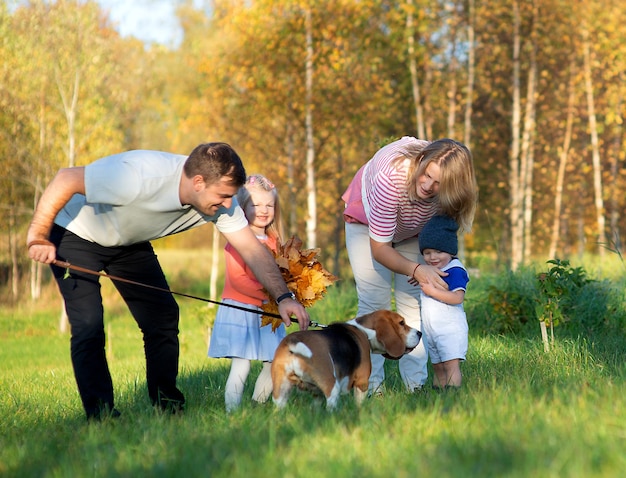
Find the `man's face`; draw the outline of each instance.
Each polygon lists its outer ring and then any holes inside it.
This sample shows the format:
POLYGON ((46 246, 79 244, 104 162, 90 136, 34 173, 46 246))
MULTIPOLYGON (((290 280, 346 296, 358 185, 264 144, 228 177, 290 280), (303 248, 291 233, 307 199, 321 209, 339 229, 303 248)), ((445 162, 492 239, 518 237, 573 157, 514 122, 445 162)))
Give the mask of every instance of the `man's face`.
POLYGON ((198 175, 194 180, 194 187, 195 195, 193 207, 205 215, 214 215, 220 207, 229 208, 232 204, 232 198, 238 192, 238 187, 231 184, 229 178, 223 178, 218 182, 208 185, 198 175))

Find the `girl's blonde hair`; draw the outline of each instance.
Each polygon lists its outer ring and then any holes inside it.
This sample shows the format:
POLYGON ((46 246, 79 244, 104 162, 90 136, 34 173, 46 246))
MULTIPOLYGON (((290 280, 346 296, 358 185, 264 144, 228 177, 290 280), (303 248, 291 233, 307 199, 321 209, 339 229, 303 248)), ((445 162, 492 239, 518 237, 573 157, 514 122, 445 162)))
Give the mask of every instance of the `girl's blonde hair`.
POLYGON ((471 230, 478 199, 478 187, 476 181, 472 155, 469 149, 462 143, 447 138, 434 141, 415 151, 415 158, 411 163, 407 176, 408 197, 412 201, 418 201, 419 197, 417 192, 418 178, 424 174, 429 164, 433 162, 440 167, 439 192, 436 198, 440 205, 441 213, 453 217, 459 225, 459 229, 466 232, 471 230))
POLYGON ((237 196, 237 200, 239 204, 244 211, 252 200, 251 195, 251 191, 255 189, 261 191, 271 192, 274 198, 274 219, 271 224, 266 227, 266 232, 269 237, 274 237, 280 242, 283 236, 283 227, 281 217, 281 213, 280 202, 278 192, 274 184, 264 176, 259 174, 249 175, 244 184, 238 191, 237 196))

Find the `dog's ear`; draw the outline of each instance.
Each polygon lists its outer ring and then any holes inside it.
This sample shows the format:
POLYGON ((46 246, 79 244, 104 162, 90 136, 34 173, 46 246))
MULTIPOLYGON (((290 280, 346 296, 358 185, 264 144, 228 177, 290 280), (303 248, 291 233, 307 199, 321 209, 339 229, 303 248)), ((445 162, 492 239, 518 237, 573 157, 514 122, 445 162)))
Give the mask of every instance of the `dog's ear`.
POLYGON ((398 335, 394 334, 393 336, 383 338, 382 342, 387 353, 382 355, 386 357, 386 358, 394 360, 399 360, 403 356, 406 349, 404 342, 398 335))
POLYGON ((374 324, 374 319, 376 315, 380 311, 376 311, 371 313, 360 316, 356 318, 355 319, 358 324, 366 328, 373 329, 375 329, 374 324))
POLYGON ((383 355, 387 358, 395 360, 399 360, 403 356, 406 349, 405 338, 399 331, 403 329, 404 323, 404 318, 392 311, 382 311, 381 314, 385 315, 385 320, 381 320, 377 321, 377 336, 379 340, 384 346, 387 353, 383 355))

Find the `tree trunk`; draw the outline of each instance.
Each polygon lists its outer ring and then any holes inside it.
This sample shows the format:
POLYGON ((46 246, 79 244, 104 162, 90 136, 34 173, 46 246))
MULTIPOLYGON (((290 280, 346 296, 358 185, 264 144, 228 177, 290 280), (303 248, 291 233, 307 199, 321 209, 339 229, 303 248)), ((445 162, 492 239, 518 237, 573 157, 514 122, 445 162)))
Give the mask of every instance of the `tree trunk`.
MULTIPOLYGON (((466 89, 465 111, 464 122, 464 132, 463 141, 466 146, 471 149, 471 140, 472 124, 471 120, 472 116, 473 101, 475 74, 475 34, 474 29, 475 17, 475 4, 474 0, 468 0, 467 45, 468 64, 467 65, 468 77, 466 89)), ((461 234, 459 238, 459 255, 463 261, 465 257, 465 234, 461 234)))
POLYGON ((306 96, 305 107, 306 111, 305 115, 306 135, 306 180, 307 214, 306 227, 308 248, 315 248, 317 243, 316 238, 316 230, 317 226, 315 179, 315 157, 313 123, 313 107, 312 103, 313 95, 313 42, 311 9, 307 8, 305 12, 306 36, 306 96))
POLYGON ((451 34, 451 54, 452 58, 449 66, 448 73, 450 78, 447 95, 448 97, 447 133, 447 137, 452 138, 456 137, 455 131, 456 119, 457 102, 456 98, 457 94, 457 83, 456 79, 458 75, 458 62, 456 56, 456 31, 453 27, 451 34))
MULTIPOLYGON (((18 298, 19 292, 20 273, 19 270, 19 260, 17 251, 18 235, 16 229, 16 222, 15 213, 13 210, 9 210, 8 216, 8 225, 9 245, 11 261, 11 294, 14 300, 18 298)), ((15 185, 11 185, 11 189, 13 189, 15 185)))
MULTIPOLYGON (((619 226, 620 213, 619 202, 621 195, 618 185, 620 170, 620 160, 619 160, 623 134, 623 122, 616 120, 613 130, 612 153, 608 155, 611 159, 610 167, 611 177, 610 206, 611 210, 609 222, 609 228, 611 237, 610 241, 612 249, 617 251, 621 251, 621 246, 619 226)), ((620 91, 615 108, 615 114, 617 118, 623 107, 623 99, 620 91)), ((619 73, 620 84, 625 84, 625 76, 623 71, 619 73)))
POLYGON ((550 345, 547 332, 547 328, 546 324, 544 320, 540 321, 540 327, 543 345, 544 345, 544 352, 547 352, 546 353, 550 351, 550 345))
MULTIPOLYGON (((36 159, 36 172, 34 193, 33 200, 33 211, 35 211, 37 205, 41 194, 43 190, 43 179, 40 172, 43 168, 42 166, 45 149, 46 133, 46 125, 45 121, 46 115, 45 90, 42 88, 40 92, 39 103, 38 125, 39 133, 39 150, 36 159)), ((31 261, 30 274, 30 287, 31 299, 36 300, 40 298, 41 294, 43 264, 35 261, 31 261)))
MULTIPOLYGON (((286 143, 285 147, 287 160, 287 181, 288 189, 287 194, 289 199, 288 203, 289 207, 289 217, 287 233, 288 231, 288 238, 296 235, 298 229, 297 212, 297 199, 296 188, 294 187, 295 181, 295 176, 294 153, 295 149, 293 133, 293 127, 291 123, 287 124, 286 139, 286 143)), ((283 237, 281 239, 283 242, 287 239, 283 237)))
POLYGON ((62 333, 67 333, 69 330, 69 324, 68 317, 66 311, 65 305, 63 299, 61 299, 61 309, 59 319, 59 331, 62 333))
POLYGON ((417 74, 417 65, 415 51, 415 32, 413 15, 414 5, 414 0, 408 0, 407 3, 409 5, 406 22, 407 38, 407 52, 412 90, 416 127, 417 137, 423 139, 427 139, 425 131, 424 119, 419 82, 417 74))
POLYGON ((426 58, 424 68, 424 80, 422 89, 424 121, 426 139, 432 140, 434 137, 433 127, 435 120, 435 115, 432 110, 431 95, 429 95, 429 90, 432 84, 432 80, 433 72, 428 60, 426 58))
POLYGON ((463 140, 465 145, 469 147, 471 142, 472 122, 471 123, 473 104, 474 87, 475 77, 475 34, 474 29, 475 17, 475 0, 469 0, 468 3, 467 49, 468 58, 468 62, 467 66, 468 72, 466 103, 464 122, 464 136, 463 140))
POLYGON ((598 234, 597 233, 598 251, 600 257, 604 257, 605 253, 606 240, 604 206, 602 192, 602 175, 598 139, 598 133, 596 121, 591 66, 591 59, 589 33, 586 26, 582 26, 585 86, 587 101, 592 150, 593 179, 596 215, 598 234))
POLYGON ((563 193, 564 177, 571 143, 574 117, 574 110, 576 95, 575 81, 576 71, 576 64, 573 57, 570 62, 570 79, 568 87, 568 101, 566 125, 563 143, 559 156, 559 163, 555 188, 554 217, 548 257, 551 259, 556 258, 557 252, 559 233, 561 226, 561 213, 563 193))
MULTIPOLYGON (((338 210, 335 218, 334 237, 334 250, 332 274, 338 277, 341 276, 341 270, 342 270, 340 262, 341 255, 340 251, 343 249, 345 242, 342 242, 342 234, 344 230, 343 208, 346 206, 340 199, 337 206, 338 210)), ((342 138, 339 134, 338 138, 337 153, 337 171, 344 171, 344 164, 342 138)), ((344 182, 341 174, 335 174, 335 197, 340 198, 345 188, 344 182)))
POLYGON ((521 168, 522 176, 521 187, 523 191, 523 248, 522 260, 525 264, 531 256, 532 252, 531 248, 532 240, 531 234, 532 230, 532 201, 533 179, 534 157, 534 143, 536 123, 536 98, 537 64, 536 55, 537 45, 536 30, 539 19, 537 4, 534 4, 533 11, 533 28, 530 34, 530 66, 528 74, 528 80, 524 127, 522 141, 522 163, 521 168))
POLYGON ((520 18, 519 5, 516 0, 513 5, 514 11, 513 63, 513 94, 511 134, 512 140, 510 153, 509 170, 510 204, 511 258, 511 269, 516 270, 523 262, 522 196, 523 191, 519 188, 521 174, 520 167, 520 129, 521 117, 520 84, 520 18))
POLYGON ((583 211, 579 209, 577 220, 578 248, 577 253, 580 261, 582 260, 585 249, 586 240, 585 231, 585 220, 583 211))
POLYGON ((74 82, 71 93, 71 100, 69 101, 62 87, 58 73, 57 76, 57 87, 62 101, 67 123, 68 141, 68 148, 67 152, 68 158, 68 167, 75 167, 76 157, 75 136, 76 138, 75 125, 76 117, 80 86, 80 74, 77 68, 74 78, 74 82))
MULTIPOLYGON (((58 73, 57 76, 57 86, 63 105, 67 123, 68 143, 68 148, 67 152, 68 158, 68 167, 74 167, 76 162, 76 150, 75 143, 76 131, 75 122, 79 95, 80 83, 80 74, 77 68, 74 76, 74 80, 71 97, 71 101, 69 101, 62 87, 58 73)), ((69 325, 66 311, 64 303, 60 315, 60 331, 65 332, 69 329, 69 325)))

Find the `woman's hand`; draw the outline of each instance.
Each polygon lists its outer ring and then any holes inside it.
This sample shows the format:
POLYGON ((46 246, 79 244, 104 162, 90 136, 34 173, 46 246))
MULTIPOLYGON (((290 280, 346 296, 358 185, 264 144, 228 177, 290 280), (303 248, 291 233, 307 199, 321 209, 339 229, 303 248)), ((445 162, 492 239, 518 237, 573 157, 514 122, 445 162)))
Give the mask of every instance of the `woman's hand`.
POLYGON ((409 283, 416 286, 420 284, 428 284, 435 289, 448 290, 448 286, 442 278, 449 274, 435 267, 423 264, 417 265, 417 264, 413 271, 413 275, 408 279, 409 283))
POLYGON ((415 262, 409 260, 403 256, 393 248, 391 242, 383 243, 374 240, 370 238, 370 245, 373 258, 381 264, 391 270, 397 273, 409 276, 409 282, 416 286, 420 283, 428 281, 432 283, 434 287, 443 290, 448 290, 448 286, 442 278, 449 274, 434 267, 422 264, 419 265, 415 262))

